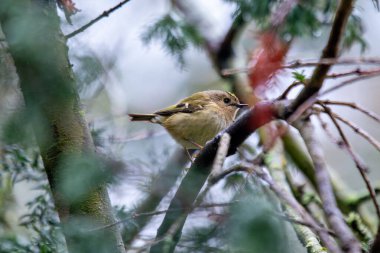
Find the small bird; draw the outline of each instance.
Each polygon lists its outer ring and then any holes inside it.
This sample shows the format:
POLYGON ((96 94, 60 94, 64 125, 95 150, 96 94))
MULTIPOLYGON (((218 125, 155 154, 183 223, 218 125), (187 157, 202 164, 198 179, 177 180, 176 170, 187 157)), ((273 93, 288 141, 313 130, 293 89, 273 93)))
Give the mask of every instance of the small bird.
POLYGON ((210 90, 195 93, 188 97, 183 99, 176 104, 150 114, 129 114, 131 121, 148 121, 153 123, 157 123, 163 126, 176 141, 184 147, 189 156, 188 149, 202 149, 205 144, 233 122, 239 109, 248 105, 240 103, 238 98, 233 93, 217 90, 210 90))

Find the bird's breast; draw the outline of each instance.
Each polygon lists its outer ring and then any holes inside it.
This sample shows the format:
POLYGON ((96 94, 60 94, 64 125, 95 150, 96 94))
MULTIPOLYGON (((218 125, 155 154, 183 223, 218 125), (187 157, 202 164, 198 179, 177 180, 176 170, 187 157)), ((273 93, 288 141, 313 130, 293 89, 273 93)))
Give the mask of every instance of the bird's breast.
POLYGON ((210 140, 217 134, 231 123, 223 114, 221 114, 216 110, 203 110, 197 111, 193 113, 178 113, 171 116, 166 119, 163 123, 163 125, 167 130, 180 144, 189 149, 198 147, 194 143, 204 146, 206 142, 210 140))

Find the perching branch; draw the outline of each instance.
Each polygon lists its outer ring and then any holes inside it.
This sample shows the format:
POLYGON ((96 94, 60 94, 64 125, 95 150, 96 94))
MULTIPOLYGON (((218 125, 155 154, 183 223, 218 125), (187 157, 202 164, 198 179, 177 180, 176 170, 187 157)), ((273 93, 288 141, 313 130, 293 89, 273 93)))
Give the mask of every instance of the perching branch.
POLYGON ((226 132, 221 135, 219 142, 218 147, 212 167, 211 171, 206 184, 202 192, 200 192, 191 207, 187 208, 184 213, 184 214, 177 218, 177 219, 171 226, 165 234, 159 239, 158 238, 158 243, 151 248, 152 252, 164 250, 164 252, 170 251, 174 251, 175 243, 173 246, 173 242, 178 234, 180 234, 188 213, 190 213, 201 204, 213 185, 215 185, 218 181, 214 178, 222 178, 218 175, 222 174, 222 170, 224 161, 228 152, 230 140, 230 135, 226 132))
POLYGON ((93 252, 96 246, 98 252, 123 253, 125 251, 120 232, 116 226, 92 235, 79 233, 73 229, 74 225, 90 228, 114 222, 112 208, 107 190, 107 184, 101 163, 96 156, 94 144, 80 102, 77 86, 68 56, 68 50, 66 42, 60 29, 60 20, 58 16, 55 1, 36 1, 28 0, 22 1, 0 0, 0 21, 13 59, 20 79, 20 87, 34 132, 36 143, 39 147, 45 171, 58 213, 69 252, 93 252), (102 247, 99 248, 98 238, 102 238, 102 247))
POLYGON ((66 39, 69 39, 84 31, 100 20, 106 17, 107 17, 113 12, 120 8, 125 4, 129 2, 131 0, 124 0, 115 6, 105 11, 101 14, 81 27, 74 31, 66 35, 65 36, 66 39))

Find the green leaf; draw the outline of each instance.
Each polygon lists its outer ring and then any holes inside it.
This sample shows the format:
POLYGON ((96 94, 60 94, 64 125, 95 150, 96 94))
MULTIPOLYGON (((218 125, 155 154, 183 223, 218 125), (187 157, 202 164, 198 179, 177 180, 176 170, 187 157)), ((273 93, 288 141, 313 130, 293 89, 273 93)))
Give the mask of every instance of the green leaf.
POLYGON ((293 78, 300 82, 305 83, 306 81, 306 76, 304 75, 304 71, 303 69, 301 73, 300 73, 296 71, 292 72, 292 74, 293 78))

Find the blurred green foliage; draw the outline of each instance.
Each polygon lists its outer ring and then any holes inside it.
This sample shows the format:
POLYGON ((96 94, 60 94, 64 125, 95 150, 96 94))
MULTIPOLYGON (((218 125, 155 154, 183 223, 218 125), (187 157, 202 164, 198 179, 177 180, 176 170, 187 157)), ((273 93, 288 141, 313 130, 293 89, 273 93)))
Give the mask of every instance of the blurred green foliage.
POLYGON ((349 19, 347 25, 344 38, 343 41, 343 48, 347 50, 351 48, 352 46, 356 45, 360 46, 361 52, 363 53, 368 47, 367 43, 363 37, 364 30, 364 26, 363 26, 361 17, 359 15, 353 14, 352 14, 349 19))
POLYGON ((246 183, 243 190, 234 199, 238 202, 229 210, 230 216, 226 224, 227 243, 233 248, 233 252, 250 252, 255 253, 266 252, 277 253, 298 252, 299 242, 293 241, 291 233, 294 233, 290 227, 286 225, 285 221, 275 215, 281 211, 281 206, 276 197, 269 192, 265 185, 259 180, 251 176, 246 183))
POLYGON ((189 24, 180 18, 176 18, 174 14, 171 13, 166 15, 154 23, 153 25, 149 26, 142 36, 142 38, 145 43, 149 43, 155 39, 159 40, 163 42, 164 48, 167 52, 176 57, 179 63, 184 64, 184 57, 183 52, 191 46, 199 47, 203 44, 203 39, 195 27, 189 24))
MULTIPOLYGON (((338 1, 330 0, 322 0, 324 1, 312 0, 309 1, 301 0, 290 12, 286 17, 284 23, 280 26, 278 31, 282 38, 288 41, 294 38, 317 37, 323 35, 332 22, 338 1)), ((147 28, 141 37, 145 43, 149 43, 155 39, 161 41, 164 49, 173 56, 175 56, 182 67, 184 63, 184 52, 191 46, 198 48, 203 45, 208 38, 203 38, 195 24, 190 24, 181 16, 175 15, 174 9, 172 11, 147 28)), ((232 16, 233 21, 244 19, 245 23, 254 21, 259 30, 264 31, 272 28, 271 20, 272 12, 283 1, 275 0, 223 0, 236 6, 232 16)), ((358 15, 351 15, 344 39, 343 46, 348 49, 357 44, 361 46, 363 52, 366 48, 366 43, 363 37, 364 31, 362 21, 358 15)), ((244 28, 244 21, 241 27, 244 28)))
MULTIPOLYGON (((59 226, 59 221, 43 167, 38 152, 34 151, 27 151, 16 145, 3 146, 0 152, 1 156, 0 163, 0 180, 1 184, 0 191, 2 195, 7 187, 13 188, 18 184, 30 183, 34 186, 33 190, 38 194, 34 198, 26 203, 27 213, 21 216, 18 225, 22 228, 16 229, 12 228, 10 224, 0 223, 0 252, 37 253, 47 253, 66 252, 66 248, 62 232, 59 226), (7 186, 4 184, 5 180, 9 180, 7 186), (24 233, 19 233, 19 231, 24 231, 24 233)), ((12 212, 16 206, 12 197, 12 191, 9 191, 8 201, 5 203, 3 198, 1 198, 0 207, 1 207, 0 218, 3 222, 7 220, 7 212, 12 212)))

